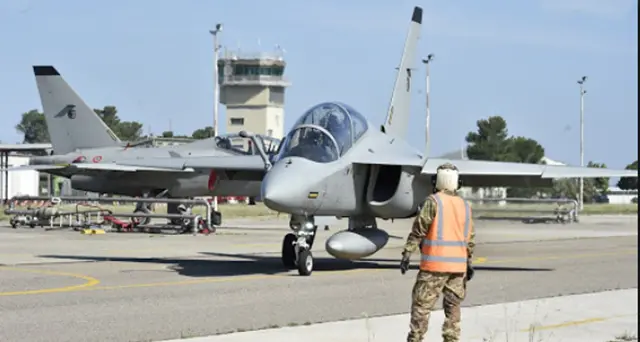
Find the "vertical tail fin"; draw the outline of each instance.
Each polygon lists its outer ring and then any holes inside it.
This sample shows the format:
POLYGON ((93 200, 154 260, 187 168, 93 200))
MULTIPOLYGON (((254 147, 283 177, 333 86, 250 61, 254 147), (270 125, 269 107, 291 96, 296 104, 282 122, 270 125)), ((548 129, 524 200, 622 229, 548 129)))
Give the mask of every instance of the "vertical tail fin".
POLYGON ((413 64, 416 58, 418 40, 419 40, 423 11, 421 7, 414 7, 410 25, 395 82, 387 115, 382 129, 387 134, 398 137, 405 137, 408 128, 410 115, 411 84, 412 70, 413 64))
POLYGON ((85 103, 67 83, 53 66, 33 66, 36 81, 53 149, 55 154, 64 154, 80 149, 85 149, 116 146, 121 146, 120 140, 92 109, 85 103))

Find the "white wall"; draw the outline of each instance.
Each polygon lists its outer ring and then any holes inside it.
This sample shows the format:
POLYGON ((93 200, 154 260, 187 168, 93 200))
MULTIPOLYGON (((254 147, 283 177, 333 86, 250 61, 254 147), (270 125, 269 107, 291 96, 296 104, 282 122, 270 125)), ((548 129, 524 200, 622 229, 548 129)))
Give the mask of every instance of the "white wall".
MULTIPOLYGON (((7 172, 8 176, 8 197, 10 198, 17 195, 32 196, 38 196, 39 180, 39 172, 31 170, 23 170, 19 171, 13 171, 7 172)), ((19 156, 9 156, 8 161, 9 167, 24 165, 28 165, 29 161, 29 157, 19 156)), ((3 189, 5 182, 5 172, 0 172, 0 195, 4 200, 5 190, 3 189)))

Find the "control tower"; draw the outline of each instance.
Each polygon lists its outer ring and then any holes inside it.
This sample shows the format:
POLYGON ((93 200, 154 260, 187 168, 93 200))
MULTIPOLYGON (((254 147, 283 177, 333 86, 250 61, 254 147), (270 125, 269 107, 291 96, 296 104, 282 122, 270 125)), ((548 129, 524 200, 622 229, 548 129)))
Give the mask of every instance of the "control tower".
MULTIPOLYGON (((218 62, 220 93, 220 102, 226 106, 226 134, 234 134, 244 130, 281 140, 284 135, 284 98, 285 88, 290 85, 283 75, 286 64, 281 53, 248 53, 225 50, 218 62)), ((242 143, 233 141, 234 145, 246 145, 246 141, 242 143)))

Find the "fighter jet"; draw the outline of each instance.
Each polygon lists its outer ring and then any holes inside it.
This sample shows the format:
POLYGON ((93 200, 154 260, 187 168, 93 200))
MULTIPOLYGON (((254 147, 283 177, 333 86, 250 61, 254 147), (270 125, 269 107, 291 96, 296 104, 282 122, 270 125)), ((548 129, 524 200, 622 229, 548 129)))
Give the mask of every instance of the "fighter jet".
POLYGON ((385 246, 390 236, 383 230, 378 229, 376 219, 396 219, 413 217, 432 190, 437 166, 449 161, 458 167, 462 185, 474 187, 552 187, 552 179, 563 178, 638 177, 637 171, 469 160, 430 158, 408 144, 406 138, 410 118, 409 109, 413 66, 422 18, 422 9, 415 6, 385 121, 378 129, 354 108, 344 103, 332 102, 318 104, 302 115, 285 138, 277 159, 264 178, 262 185, 262 199, 268 208, 291 215, 290 226, 293 232, 285 235, 282 246, 282 259, 285 266, 298 269, 300 275, 310 275, 313 269, 312 247, 317 228, 313 216, 332 216, 349 218, 348 229, 336 233, 326 241, 325 248, 329 254, 337 258, 354 260, 370 256, 385 246))
MULTIPOLYGON (((293 231, 284 237, 282 245, 282 261, 287 268, 297 268, 300 275, 310 275, 313 270, 313 257, 311 251, 316 235, 318 216, 332 216, 349 219, 348 229, 334 234, 326 241, 325 250, 335 258, 355 260, 373 255, 387 244, 390 235, 377 227, 377 219, 387 220, 414 217, 427 196, 432 192, 436 168, 446 162, 452 162, 458 167, 463 185, 475 187, 518 186, 551 187, 553 179, 562 178, 637 177, 636 171, 500 162, 430 158, 408 144, 406 134, 409 123, 409 107, 411 91, 411 72, 416 53, 422 19, 422 8, 415 6, 384 124, 377 128, 353 107, 341 102, 326 102, 314 106, 301 116, 283 140, 274 158, 270 160, 262 150, 258 152, 264 164, 245 165, 245 169, 264 175, 262 181, 261 196, 264 203, 273 210, 291 215, 290 227, 293 231)), ((237 158, 186 157, 182 158, 147 158, 139 160, 117 160, 116 164, 137 167, 154 167, 181 170, 202 168, 225 169, 224 160, 237 158)))
MULTIPOLYGON (((123 143, 102 120, 76 93, 53 66, 33 66, 34 72, 53 149, 53 155, 30 158, 30 165, 9 168, 8 171, 35 170, 69 178, 73 189, 92 192, 131 196, 146 196, 150 197, 241 196, 258 197, 260 192, 260 184, 263 174, 244 170, 244 166, 258 165, 264 170, 264 163, 251 143, 248 151, 232 144, 234 136, 220 136, 175 146, 145 147, 145 142, 123 143), (221 170, 205 168, 177 170, 158 167, 139 167, 114 164, 116 160, 138 160, 146 158, 179 158, 184 156, 207 156, 224 159, 227 167, 221 170)), ((263 145, 261 150, 274 148, 280 142, 269 137, 261 137, 251 140, 263 145)))

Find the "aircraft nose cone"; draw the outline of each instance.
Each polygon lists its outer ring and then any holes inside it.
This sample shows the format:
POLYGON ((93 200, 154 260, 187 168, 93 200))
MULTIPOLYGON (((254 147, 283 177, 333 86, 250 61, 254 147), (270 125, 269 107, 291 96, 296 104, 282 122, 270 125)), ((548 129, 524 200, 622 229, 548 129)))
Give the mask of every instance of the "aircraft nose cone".
POLYGON ((309 184, 313 182, 309 177, 308 172, 299 169, 296 164, 302 164, 300 160, 295 160, 293 163, 289 164, 279 162, 274 165, 264 178, 262 184, 261 194, 262 200, 267 207, 275 211, 287 213, 296 214, 305 207, 307 199, 309 184))
POLYGON ((274 182, 269 182, 264 188, 263 192, 262 199, 265 205, 271 209, 281 212, 288 212, 287 209, 291 207, 291 204, 289 198, 292 195, 290 191, 287 191, 287 188, 285 184, 274 184, 274 182))

